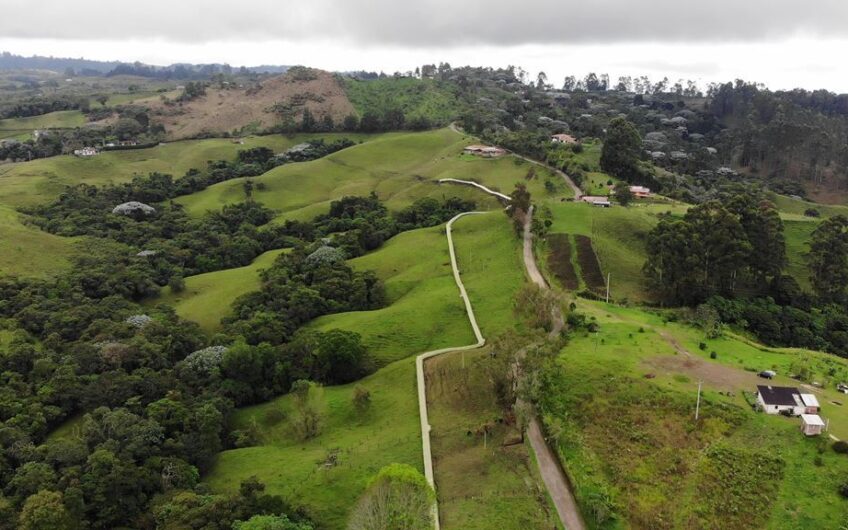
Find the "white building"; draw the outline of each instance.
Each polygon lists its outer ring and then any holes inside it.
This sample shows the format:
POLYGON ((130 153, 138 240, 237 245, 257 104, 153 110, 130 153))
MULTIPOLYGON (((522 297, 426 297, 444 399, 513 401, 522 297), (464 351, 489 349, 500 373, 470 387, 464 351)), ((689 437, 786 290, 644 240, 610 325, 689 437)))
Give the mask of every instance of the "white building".
POLYGON ((806 413, 806 406, 798 389, 793 387, 785 387, 765 385, 758 385, 757 401, 764 411, 768 414, 778 414, 782 412, 788 412, 795 417, 806 413))
POLYGON ((826 426, 821 417, 815 414, 803 414, 801 417, 801 431, 808 436, 814 436, 819 435, 824 431, 826 426))
POLYGON ((73 155, 81 157, 87 157, 94 156, 98 154, 97 148, 88 146, 80 149, 74 150, 73 155))

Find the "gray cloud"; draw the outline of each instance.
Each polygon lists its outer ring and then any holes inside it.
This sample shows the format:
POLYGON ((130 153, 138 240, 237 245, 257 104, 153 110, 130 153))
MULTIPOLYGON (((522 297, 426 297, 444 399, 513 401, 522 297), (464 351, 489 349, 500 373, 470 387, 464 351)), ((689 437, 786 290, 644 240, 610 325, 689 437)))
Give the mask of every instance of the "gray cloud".
POLYGON ((31 0, 2 0, 4 15, 0 20, 0 35, 7 38, 100 39, 159 39, 176 42, 197 43, 225 40, 248 41, 278 39, 318 40, 331 39, 359 45, 390 45, 412 47, 447 47, 457 45, 494 45, 603 43, 660 41, 710 42, 779 40, 800 33, 826 37, 848 37, 848 3, 843 0, 820 0, 806 7, 794 0, 719 0, 692 2, 677 0, 418 0, 412 3, 401 0, 305 0, 293 1, 255 0, 229 1, 213 0, 146 0, 142 2, 107 2, 100 0, 44 0, 34 5, 31 0))

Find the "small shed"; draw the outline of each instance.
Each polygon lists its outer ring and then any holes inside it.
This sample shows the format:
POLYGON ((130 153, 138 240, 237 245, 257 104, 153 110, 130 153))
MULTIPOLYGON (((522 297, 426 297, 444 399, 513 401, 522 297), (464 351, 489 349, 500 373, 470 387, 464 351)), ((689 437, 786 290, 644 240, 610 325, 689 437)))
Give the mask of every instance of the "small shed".
POLYGON ((804 404, 805 408, 805 414, 818 414, 820 411, 820 405, 815 395, 811 394, 804 394, 800 394, 801 399, 804 404))
POLYGON ((826 425, 819 415, 813 414, 801 414, 801 430, 805 435, 810 436, 820 435, 823 431, 826 425))

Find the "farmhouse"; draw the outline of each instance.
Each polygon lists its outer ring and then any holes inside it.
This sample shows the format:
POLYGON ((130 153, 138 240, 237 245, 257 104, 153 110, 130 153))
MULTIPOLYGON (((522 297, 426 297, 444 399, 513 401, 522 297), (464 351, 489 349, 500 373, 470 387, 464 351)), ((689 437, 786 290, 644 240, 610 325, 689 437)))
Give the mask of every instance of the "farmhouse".
POLYGON ((471 154, 476 156, 489 157, 496 157, 504 155, 506 151, 503 148, 481 145, 470 145, 464 148, 464 153, 471 154))
POLYGON ((646 187, 642 186, 630 186, 630 191, 635 197, 640 198, 649 198, 652 194, 650 189, 646 187))
POLYGON ((598 196, 590 196, 581 196, 580 199, 582 201, 596 206, 608 208, 612 205, 611 204, 608 197, 598 196))
POLYGON ((551 141, 554 143, 569 144, 567 145, 575 144, 579 143, 576 138, 568 134, 555 134, 551 136, 551 141))
POLYGON ((815 414, 801 414, 801 430, 805 435, 810 436, 820 435, 823 431, 825 427, 825 423, 819 415, 815 414))
POLYGON ((800 391, 796 388, 765 385, 757 385, 758 392, 757 401, 766 413, 771 414, 777 414, 782 412, 786 412, 796 416, 806 413, 807 407, 802 399, 800 391))
POLYGON ((97 155, 98 153, 97 149, 94 147, 87 146, 80 149, 74 150, 73 155, 80 157, 88 157, 97 155))

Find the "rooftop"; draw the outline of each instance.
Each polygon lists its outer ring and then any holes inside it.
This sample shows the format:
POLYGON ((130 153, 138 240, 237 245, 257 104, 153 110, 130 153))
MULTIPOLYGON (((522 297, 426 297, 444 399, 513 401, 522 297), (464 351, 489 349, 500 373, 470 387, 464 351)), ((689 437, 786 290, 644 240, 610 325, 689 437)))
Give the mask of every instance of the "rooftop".
POLYGON ((800 394, 797 388, 788 387, 757 385, 758 392, 766 405, 793 406, 797 406, 801 404, 797 398, 800 394))
POLYGON ((819 415, 811 414, 802 414, 801 417, 803 423, 807 425, 818 426, 825 426, 824 422, 819 415))

